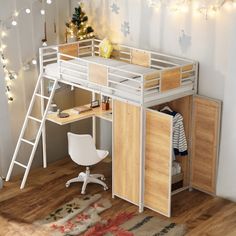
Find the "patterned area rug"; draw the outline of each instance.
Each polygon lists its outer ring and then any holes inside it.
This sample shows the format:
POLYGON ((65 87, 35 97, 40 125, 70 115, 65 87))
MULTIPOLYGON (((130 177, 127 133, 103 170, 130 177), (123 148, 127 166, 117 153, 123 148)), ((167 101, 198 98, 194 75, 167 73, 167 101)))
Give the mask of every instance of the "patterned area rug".
POLYGON ((83 236, 182 236, 186 233, 186 229, 184 225, 178 225, 165 220, 161 220, 160 218, 153 216, 145 214, 140 214, 136 215, 133 213, 126 213, 124 212, 107 221, 103 223, 98 223, 94 226, 89 229, 83 236))
POLYGON ((100 193, 92 196, 86 196, 82 198, 76 198, 60 207, 41 220, 34 223, 36 227, 42 226, 42 229, 50 231, 51 235, 56 236, 76 236, 80 235, 89 236, 183 236, 186 230, 184 225, 178 225, 174 223, 151 215, 130 213, 124 212, 119 214, 108 220, 101 219, 99 214, 112 206, 109 200, 101 198, 100 193))
POLYGON ((39 225, 46 229, 50 230, 53 236, 67 236, 78 235, 87 230, 91 226, 101 221, 101 216, 100 218, 99 213, 111 207, 110 201, 106 199, 102 199, 100 193, 92 196, 86 196, 82 198, 76 198, 60 207, 50 214, 43 219, 35 222, 34 224, 38 226, 39 225))

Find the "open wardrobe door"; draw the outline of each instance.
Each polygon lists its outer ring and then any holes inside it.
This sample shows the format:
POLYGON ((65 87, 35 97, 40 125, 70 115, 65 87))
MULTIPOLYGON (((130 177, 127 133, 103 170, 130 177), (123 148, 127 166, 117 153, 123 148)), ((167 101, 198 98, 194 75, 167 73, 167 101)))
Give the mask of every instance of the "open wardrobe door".
POLYGON ((219 100, 215 100, 204 97, 198 96, 194 96, 193 101, 193 117, 192 138, 192 149, 191 154, 192 158, 191 165, 191 185, 192 187, 211 194, 215 194, 216 190, 216 183, 218 155, 219 141, 220 121, 221 107, 221 103, 219 100))
POLYGON ((147 207, 164 215, 169 217, 171 209, 171 183, 172 149, 172 123, 173 117, 169 115, 156 111, 149 109, 146 112, 146 142, 145 165, 145 180, 144 203, 145 207, 147 207))

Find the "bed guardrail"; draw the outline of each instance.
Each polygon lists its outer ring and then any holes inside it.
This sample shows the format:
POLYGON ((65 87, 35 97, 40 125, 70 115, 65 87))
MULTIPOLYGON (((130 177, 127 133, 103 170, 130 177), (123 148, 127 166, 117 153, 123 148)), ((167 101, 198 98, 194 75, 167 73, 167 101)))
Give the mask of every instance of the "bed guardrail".
POLYGON ((86 88, 93 88, 96 90, 111 96, 131 99, 133 95, 135 101, 142 104, 153 99, 156 99, 159 94, 172 91, 178 88, 185 88, 194 91, 196 90, 197 70, 198 64, 194 61, 177 57, 154 52, 152 51, 142 50, 123 45, 114 45, 114 49, 112 54, 112 58, 117 60, 150 68, 151 73, 138 73, 116 67, 101 64, 84 58, 84 57, 95 56, 99 56, 99 44, 102 40, 93 39, 89 39, 72 43, 42 48, 40 50, 40 67, 45 68, 48 64, 56 62, 58 65, 60 78, 68 77, 73 83, 78 83, 86 88), (95 78, 98 71, 103 75, 102 82, 95 78))

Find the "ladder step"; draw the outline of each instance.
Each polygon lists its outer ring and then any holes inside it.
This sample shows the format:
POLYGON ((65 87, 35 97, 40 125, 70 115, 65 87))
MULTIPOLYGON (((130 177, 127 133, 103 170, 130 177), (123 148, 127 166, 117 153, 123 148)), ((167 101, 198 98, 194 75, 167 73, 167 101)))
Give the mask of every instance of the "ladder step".
POLYGON ((41 120, 31 116, 28 116, 28 118, 36 121, 40 123, 43 121, 41 120))
POLYGON ((27 166, 20 163, 21 162, 14 161, 14 163, 26 169, 27 167, 27 166))
POLYGON ((36 93, 35 95, 42 98, 50 100, 49 99, 49 97, 41 95, 42 94, 36 93))
POLYGON ((33 146, 35 144, 32 142, 22 138, 21 141, 22 141, 29 144, 33 146))

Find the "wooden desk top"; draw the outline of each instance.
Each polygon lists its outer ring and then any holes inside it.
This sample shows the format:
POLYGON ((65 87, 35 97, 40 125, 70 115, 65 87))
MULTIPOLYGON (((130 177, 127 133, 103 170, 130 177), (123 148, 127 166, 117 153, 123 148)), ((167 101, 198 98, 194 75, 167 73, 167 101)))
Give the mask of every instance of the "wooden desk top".
POLYGON ((76 114, 74 110, 73 112, 73 109, 70 109, 62 111, 64 113, 68 113, 69 115, 69 117, 63 118, 59 118, 57 115, 57 113, 49 113, 47 116, 47 120, 48 120, 57 124, 62 125, 63 125, 75 122, 81 120, 89 118, 95 116, 112 122, 112 110, 109 110, 105 111, 100 108, 102 107, 96 107, 98 108, 94 108, 91 110, 87 111, 80 114, 76 114))

